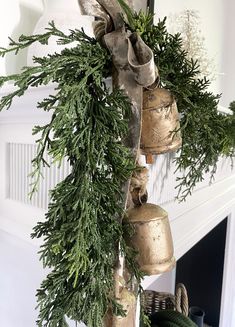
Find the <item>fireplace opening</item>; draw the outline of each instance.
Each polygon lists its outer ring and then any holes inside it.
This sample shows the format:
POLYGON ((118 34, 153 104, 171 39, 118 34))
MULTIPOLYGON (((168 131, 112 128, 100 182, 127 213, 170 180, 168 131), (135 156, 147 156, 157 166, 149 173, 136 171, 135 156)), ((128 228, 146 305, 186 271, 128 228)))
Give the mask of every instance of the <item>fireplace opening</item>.
POLYGON ((189 306, 195 306, 199 307, 205 311, 205 326, 219 327, 220 311, 223 278, 224 260, 226 239, 227 223, 227 218, 226 218, 212 230, 183 256, 177 261, 176 272, 176 283, 183 283, 186 287, 188 294, 189 302, 189 306))

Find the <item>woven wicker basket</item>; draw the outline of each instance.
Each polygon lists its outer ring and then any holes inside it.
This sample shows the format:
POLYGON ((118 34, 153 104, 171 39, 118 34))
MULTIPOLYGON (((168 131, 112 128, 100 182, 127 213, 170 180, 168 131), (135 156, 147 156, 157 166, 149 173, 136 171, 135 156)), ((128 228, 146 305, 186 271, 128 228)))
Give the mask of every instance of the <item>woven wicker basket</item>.
POLYGON ((158 292, 149 290, 145 290, 142 294, 141 301, 144 310, 149 317, 160 310, 175 310, 185 315, 186 316, 188 316, 188 298, 186 289, 184 285, 180 283, 181 284, 177 284, 176 289, 176 294, 174 295, 170 293, 158 292))

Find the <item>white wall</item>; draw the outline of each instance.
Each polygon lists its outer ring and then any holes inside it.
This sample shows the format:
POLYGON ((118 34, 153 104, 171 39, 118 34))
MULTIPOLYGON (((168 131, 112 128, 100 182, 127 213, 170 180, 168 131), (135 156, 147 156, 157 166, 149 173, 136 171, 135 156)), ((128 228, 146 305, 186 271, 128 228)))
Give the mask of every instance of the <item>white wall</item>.
POLYGON ((202 34, 205 38, 205 46, 208 52, 208 57, 214 59, 215 63, 216 75, 217 79, 212 83, 211 90, 216 93, 221 93, 222 88, 221 83, 222 64, 224 53, 222 52, 222 48, 224 36, 224 0, 196 0, 179 0, 175 1, 169 0, 155 0, 155 21, 166 16, 170 16, 181 12, 186 9, 198 11, 200 16, 201 22, 201 28, 202 34))
POLYGON ((235 32, 234 34, 235 28, 235 21, 234 17, 235 11, 235 1, 231 0, 224 0, 224 12, 225 18, 223 28, 224 26, 224 35, 222 48, 221 50, 223 54, 222 71, 224 74, 222 77, 222 90, 223 96, 222 94, 221 104, 226 107, 228 106, 230 102, 235 100, 235 32))
MULTIPOLYGON (((36 0, 32 1, 28 0, 10 0, 6 1, 2 0, 0 3, 0 46, 7 47, 9 43, 8 37, 12 37, 15 41, 21 34, 31 34, 33 30, 35 25, 41 14, 43 9, 42 0, 36 0)), ((0 58, 0 75, 10 74, 12 73, 19 72, 22 66, 26 65, 26 50, 22 50, 17 57, 12 54, 5 57, 7 58, 0 58)))
POLYGON ((176 13, 186 9, 191 9, 198 10, 200 14, 202 23, 201 27, 202 33, 205 37, 205 44, 208 51, 208 56, 215 59, 217 80, 212 83, 211 91, 218 93, 222 93, 220 104, 225 107, 228 107, 229 103, 235 99, 235 59, 235 32, 234 34, 235 26, 234 14, 235 12, 235 2, 231 0, 181 0, 174 1, 170 0, 156 0, 155 10, 156 14, 155 19, 162 18, 172 13, 176 13))

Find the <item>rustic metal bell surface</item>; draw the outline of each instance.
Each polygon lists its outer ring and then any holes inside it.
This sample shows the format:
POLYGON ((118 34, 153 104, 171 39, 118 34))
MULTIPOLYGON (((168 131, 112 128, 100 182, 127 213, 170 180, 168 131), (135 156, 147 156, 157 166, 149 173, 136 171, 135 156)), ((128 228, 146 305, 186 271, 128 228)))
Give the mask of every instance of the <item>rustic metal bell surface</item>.
POLYGON ((181 146, 182 142, 180 131, 178 131, 180 127, 179 116, 176 103, 173 96, 167 89, 161 88, 156 88, 152 90, 145 90, 143 93, 143 100, 142 123, 141 143, 141 147, 142 153, 146 155, 151 154, 160 154, 177 150, 181 146))
POLYGON ((170 226, 167 212, 159 206, 147 203, 127 210, 127 216, 126 221, 132 225, 134 229, 134 234, 127 240, 128 244, 134 248, 138 252, 137 261, 142 271, 148 275, 153 275, 162 273, 171 270, 175 265, 175 259, 173 255, 173 244, 170 226))

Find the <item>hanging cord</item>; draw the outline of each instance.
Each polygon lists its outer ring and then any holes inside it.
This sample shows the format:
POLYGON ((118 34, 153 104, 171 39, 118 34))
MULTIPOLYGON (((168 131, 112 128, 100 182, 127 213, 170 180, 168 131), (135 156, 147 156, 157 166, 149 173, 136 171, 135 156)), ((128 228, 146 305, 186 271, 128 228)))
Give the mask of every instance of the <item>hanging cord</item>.
MULTIPOLYGON (((134 172, 131 179, 129 191, 131 198, 132 201, 135 207, 143 204, 147 202, 148 198, 147 186, 148 180, 148 169, 140 164, 140 160, 138 160, 137 163, 137 168, 134 172)), ((131 208, 131 204, 129 200, 129 202, 131 208)))

